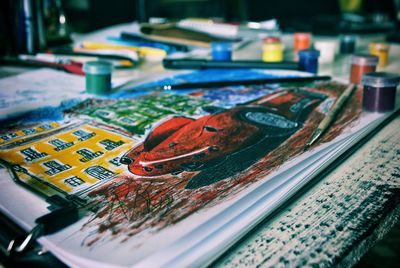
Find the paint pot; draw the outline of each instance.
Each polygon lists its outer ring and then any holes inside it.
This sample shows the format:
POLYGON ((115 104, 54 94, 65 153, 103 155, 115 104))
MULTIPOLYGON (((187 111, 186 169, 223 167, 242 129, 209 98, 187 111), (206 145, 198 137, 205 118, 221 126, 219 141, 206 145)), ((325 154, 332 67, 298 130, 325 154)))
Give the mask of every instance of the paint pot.
POLYGON ((363 91, 363 110, 369 112, 384 112, 393 111, 395 106, 396 89, 400 82, 400 76, 396 74, 387 73, 383 72, 372 72, 364 75, 362 79, 363 91))
POLYGON ((294 52, 297 52, 301 50, 309 49, 311 46, 311 33, 304 32, 294 33, 294 41, 293 46, 294 52))
POLYGON ((353 54, 355 50, 356 46, 356 36, 354 35, 341 35, 340 38, 340 50, 339 48, 340 54, 353 54))
POLYGON ((104 61, 89 61, 84 64, 83 68, 86 78, 86 91, 87 93, 100 95, 109 93, 111 90, 111 86, 112 64, 108 62, 104 61))
POLYGON ((315 41, 314 48, 320 51, 319 63, 323 64, 328 63, 332 63, 334 62, 337 48, 337 42, 334 40, 318 40, 320 41, 315 41))
POLYGON ((378 57, 379 59, 379 66, 382 67, 386 66, 388 62, 389 52, 390 45, 383 43, 376 43, 374 42, 369 44, 369 53, 378 57))
POLYGON ((363 75, 367 73, 374 72, 376 71, 376 69, 378 62, 379 58, 377 56, 365 54, 354 54, 351 59, 350 78, 350 82, 356 84, 360 84, 363 75))
POLYGON ((318 71, 318 59, 320 55, 320 51, 319 51, 315 49, 305 49, 307 50, 302 50, 298 52, 300 69, 307 72, 314 73, 316 74, 318 71))
POLYGON ((284 46, 281 41, 279 37, 268 37, 264 39, 263 38, 262 53, 262 60, 265 62, 279 62, 283 60, 283 56, 284 46))
POLYGON ((215 41, 211 43, 211 52, 212 60, 217 61, 230 61, 232 57, 232 44, 231 42, 221 41, 215 41))

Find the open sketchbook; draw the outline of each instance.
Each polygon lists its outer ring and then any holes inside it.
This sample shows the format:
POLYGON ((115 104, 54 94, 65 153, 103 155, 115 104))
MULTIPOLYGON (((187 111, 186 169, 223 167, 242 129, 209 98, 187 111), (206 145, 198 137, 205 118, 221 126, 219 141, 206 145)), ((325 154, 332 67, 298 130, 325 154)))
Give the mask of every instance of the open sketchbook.
MULTIPOLYGON (((36 218, 47 213, 51 200, 62 199, 87 209, 86 214, 77 222, 59 232, 39 239, 41 244, 68 265, 75 267, 164 267, 199 266, 208 264, 297 191, 345 151, 368 134, 390 115, 361 112, 361 88, 356 91, 334 124, 316 145, 304 151, 304 146, 325 114, 347 85, 335 81, 297 84, 242 86, 205 90, 199 89, 177 92, 148 92, 136 96, 120 94, 108 99, 88 99, 63 112, 63 120, 11 125, 2 131, 0 143, 0 158, 6 169, 1 169, 0 206, 2 211, 27 230, 33 227, 36 218)), ((218 73, 200 72, 173 77, 174 81, 183 81, 185 76, 214 77, 218 73)), ((283 76, 305 75, 297 72, 281 73, 270 73, 283 76)))

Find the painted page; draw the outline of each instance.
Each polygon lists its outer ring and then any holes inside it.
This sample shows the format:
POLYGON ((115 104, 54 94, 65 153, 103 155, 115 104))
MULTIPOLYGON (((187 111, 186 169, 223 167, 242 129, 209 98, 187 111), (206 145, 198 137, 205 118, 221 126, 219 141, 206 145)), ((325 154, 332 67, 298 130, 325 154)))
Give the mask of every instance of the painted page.
MULTIPOLYGON (((63 111, 63 120, 6 126, 0 137, 0 158, 18 184, 36 193, 49 203, 56 196, 85 208, 88 212, 78 222, 57 233, 40 239, 43 245, 68 265, 79 267, 92 267, 169 266, 174 267, 207 264, 264 217, 288 198, 343 152, 375 128, 386 118, 387 114, 364 114, 361 110, 361 88, 355 92, 328 132, 311 148, 304 150, 306 144, 318 124, 347 85, 336 82, 317 82, 304 84, 238 86, 207 90, 197 89, 175 92, 148 92, 133 96, 127 95, 105 99, 88 99, 63 111)), ((12 207, 11 201, 5 206, 1 196, 2 210, 17 221, 29 225, 41 210, 39 206, 30 216, 21 217, 24 208, 12 207)), ((11 183, 6 183, 7 189, 12 189, 11 183)))
POLYGON ((29 72, 6 78, 0 79, 0 121, 8 118, 17 116, 32 110, 49 106, 54 107, 66 105, 67 107, 72 105, 82 99, 81 92, 85 91, 85 84, 84 77, 66 73, 50 69, 45 68, 29 72), (68 101, 74 102, 69 103, 68 101))

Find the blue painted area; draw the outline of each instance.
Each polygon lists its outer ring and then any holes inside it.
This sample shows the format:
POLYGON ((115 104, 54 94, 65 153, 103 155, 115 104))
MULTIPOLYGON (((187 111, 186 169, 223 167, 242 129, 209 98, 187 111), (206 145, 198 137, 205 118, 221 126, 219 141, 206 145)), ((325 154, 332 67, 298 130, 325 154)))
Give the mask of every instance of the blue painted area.
POLYGON ((62 102, 59 106, 55 107, 51 106, 46 106, 18 115, 14 117, 10 117, 0 122, 5 125, 18 122, 18 124, 24 124, 37 123, 51 121, 59 121, 64 119, 63 112, 64 111, 73 107, 80 103, 82 101, 79 99, 69 99, 71 100, 66 100, 62 102))
MULTIPOLYGON (((151 82, 143 84, 134 88, 137 89, 166 85, 174 85, 184 83, 210 82, 223 81, 235 81, 257 79, 274 78, 279 77, 275 74, 272 74, 265 71, 250 69, 206 69, 183 74, 179 74, 174 76, 165 78, 151 82)), ((281 75, 287 77, 287 75, 281 75)))
POLYGON ((269 87, 263 86, 255 87, 257 86, 248 87, 240 86, 242 87, 226 88, 218 90, 209 90, 204 92, 204 95, 200 96, 203 98, 218 101, 218 106, 226 108, 230 108, 239 104, 243 104, 254 100, 260 98, 260 97, 271 93, 277 90, 273 87, 269 87))

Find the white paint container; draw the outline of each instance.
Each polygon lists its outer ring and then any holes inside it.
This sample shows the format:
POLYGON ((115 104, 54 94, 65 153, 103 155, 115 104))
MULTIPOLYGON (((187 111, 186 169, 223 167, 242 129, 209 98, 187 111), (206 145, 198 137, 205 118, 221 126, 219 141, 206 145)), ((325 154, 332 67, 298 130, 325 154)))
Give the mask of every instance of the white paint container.
POLYGON ((320 54, 319 63, 323 64, 327 64, 332 63, 334 62, 336 53, 337 53, 337 49, 338 45, 336 40, 317 40, 319 41, 315 41, 314 45, 315 49, 319 50, 320 54))

